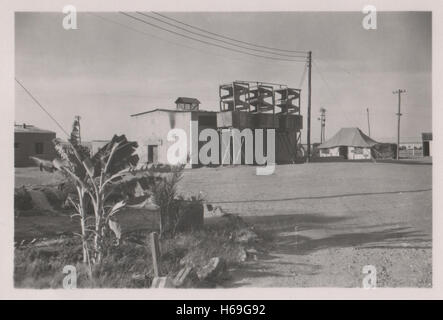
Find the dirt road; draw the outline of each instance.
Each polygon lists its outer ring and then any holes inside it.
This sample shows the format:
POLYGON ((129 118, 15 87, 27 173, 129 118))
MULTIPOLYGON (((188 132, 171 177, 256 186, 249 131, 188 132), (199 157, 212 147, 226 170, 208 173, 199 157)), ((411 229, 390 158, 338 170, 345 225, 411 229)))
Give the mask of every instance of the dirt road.
POLYGON ((235 271, 229 286, 278 287, 282 286, 293 287, 361 287, 363 277, 362 268, 366 265, 374 265, 377 271, 377 285, 391 287, 430 287, 432 282, 432 166, 427 164, 359 163, 313 163, 297 165, 278 166, 274 176, 256 176, 253 167, 220 168, 216 169, 203 168, 186 172, 181 187, 184 192, 196 194, 201 190, 208 201, 219 205, 227 212, 239 214, 249 222, 272 235, 273 239, 264 254, 259 255, 259 260, 247 263, 245 267, 235 271))

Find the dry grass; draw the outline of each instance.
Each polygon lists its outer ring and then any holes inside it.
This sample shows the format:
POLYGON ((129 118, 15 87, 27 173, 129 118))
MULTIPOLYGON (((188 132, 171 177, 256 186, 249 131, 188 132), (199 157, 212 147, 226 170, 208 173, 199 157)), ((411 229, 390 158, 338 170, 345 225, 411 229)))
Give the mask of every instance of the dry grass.
MULTIPOLYGON (((80 288, 127 288, 150 287, 153 276, 152 264, 148 231, 134 231, 126 235, 122 244, 117 247, 111 247, 103 260, 102 264, 93 268, 93 278, 89 279, 87 266, 81 263, 82 258, 80 241, 72 237, 62 237, 57 241, 48 246, 38 242, 28 246, 15 248, 15 266, 14 279, 15 287, 22 288, 61 288, 64 275, 62 271, 65 265, 76 265, 78 279, 76 284, 80 288), (145 275, 145 279, 133 279, 133 275, 145 275)), ((231 235, 232 227, 227 225, 215 230, 213 226, 197 231, 177 234, 174 238, 160 239, 161 255, 161 274, 173 277, 183 267, 179 261, 184 258, 198 269, 204 265, 213 257, 219 257, 230 266, 239 263, 241 246, 233 241, 231 235)))

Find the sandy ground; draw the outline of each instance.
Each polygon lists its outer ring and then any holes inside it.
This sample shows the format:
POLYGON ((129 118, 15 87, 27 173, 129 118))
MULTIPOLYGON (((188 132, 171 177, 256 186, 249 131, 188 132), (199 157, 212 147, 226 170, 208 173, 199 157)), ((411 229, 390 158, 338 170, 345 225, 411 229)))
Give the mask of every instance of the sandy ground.
POLYGON ((374 265, 377 271, 377 287, 432 287, 432 166, 428 164, 361 163, 312 163, 308 164, 278 166, 273 176, 256 176, 253 167, 220 168, 216 169, 203 168, 186 172, 182 185, 183 192, 194 193, 201 190, 208 201, 220 205, 224 211, 241 215, 249 222, 271 234, 273 238, 265 253, 260 255, 258 261, 248 262, 244 268, 235 271, 229 286, 276 287, 361 287, 363 277, 362 268, 366 265, 374 265))
MULTIPOLYGON (((377 271, 377 287, 432 287, 432 166, 428 163, 359 163, 343 162, 338 163, 318 163, 277 166, 275 173, 270 176, 256 176, 254 167, 245 166, 218 168, 205 168, 186 170, 179 190, 186 195, 197 195, 201 192, 208 202, 221 206, 224 211, 241 215, 244 219, 269 235, 272 239, 265 242, 257 261, 249 261, 239 269, 233 270, 228 287, 326 287, 361 287, 363 278, 362 268, 366 265, 374 265, 377 271)), ((15 224, 15 238, 30 238, 60 232, 60 225, 64 225, 68 232, 77 227, 65 217, 20 217, 15 224)), ((52 183, 54 178, 49 174, 39 172, 35 169, 16 169, 16 186, 37 183, 52 183)), ((137 217, 136 225, 144 224, 145 217, 137 217)))

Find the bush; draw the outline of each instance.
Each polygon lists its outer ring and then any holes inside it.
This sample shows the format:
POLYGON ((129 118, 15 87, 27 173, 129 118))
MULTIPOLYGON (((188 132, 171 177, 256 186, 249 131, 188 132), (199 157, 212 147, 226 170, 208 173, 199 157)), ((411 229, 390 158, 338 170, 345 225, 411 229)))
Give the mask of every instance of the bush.
POLYGON ((192 231, 200 229, 204 223, 204 212, 202 200, 196 199, 187 200, 183 199, 175 200, 175 211, 171 215, 171 222, 174 234, 178 232, 192 231))
POLYGON ((55 187, 49 187, 45 186, 45 187, 41 189, 51 206, 56 209, 60 209, 64 206, 63 205, 66 200, 66 196, 62 191, 55 187))
POLYGON ((32 203, 32 199, 29 193, 24 186, 21 188, 16 188, 14 191, 14 208, 20 210, 27 210, 32 209, 33 205, 32 203))

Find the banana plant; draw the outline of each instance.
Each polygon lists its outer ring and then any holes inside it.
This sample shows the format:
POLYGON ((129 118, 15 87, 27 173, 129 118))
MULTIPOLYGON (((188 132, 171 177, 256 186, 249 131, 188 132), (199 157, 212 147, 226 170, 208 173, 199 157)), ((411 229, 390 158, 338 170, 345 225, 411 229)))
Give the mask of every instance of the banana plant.
POLYGON ((104 242, 107 229, 116 230, 114 217, 127 203, 123 200, 109 205, 108 199, 118 185, 128 173, 134 173, 134 169, 138 162, 138 156, 134 154, 137 147, 137 142, 128 142, 124 135, 120 136, 115 135, 112 139, 95 154, 91 156, 77 143, 64 144, 59 140, 54 141, 56 151, 60 157, 52 161, 52 167, 49 171, 60 171, 74 183, 77 194, 77 199, 68 198, 77 212, 72 217, 79 217, 80 221, 83 252, 83 262, 90 264, 99 264, 102 260, 104 252, 104 242), (87 204, 88 200, 92 205, 94 214, 92 218, 87 215, 87 204), (88 223, 92 219, 94 223, 88 223))

